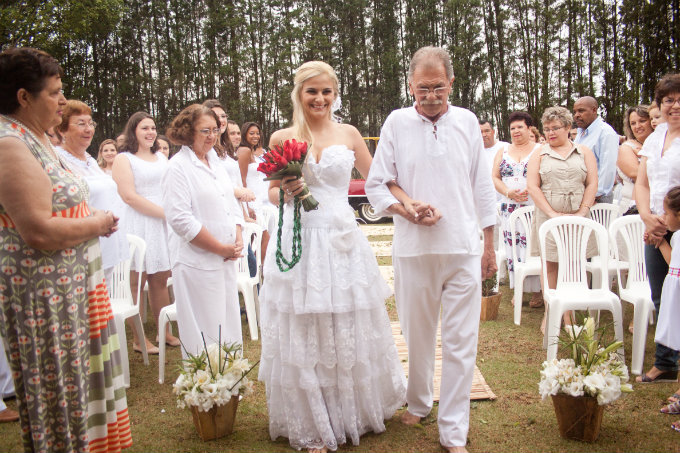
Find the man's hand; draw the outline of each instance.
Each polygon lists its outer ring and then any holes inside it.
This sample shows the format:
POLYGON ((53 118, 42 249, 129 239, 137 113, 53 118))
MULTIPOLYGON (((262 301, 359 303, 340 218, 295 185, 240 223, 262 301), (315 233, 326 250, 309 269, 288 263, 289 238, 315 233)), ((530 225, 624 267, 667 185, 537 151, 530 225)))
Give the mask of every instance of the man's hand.
POLYGON ((481 268, 482 280, 489 278, 497 272, 497 268, 493 244, 494 226, 489 226, 483 229, 484 243, 484 250, 481 259, 481 268))
POLYGON ((426 203, 415 200, 410 200, 403 203, 393 203, 388 209, 391 213, 400 215, 413 224, 427 226, 431 226, 437 223, 442 218, 441 214, 437 209, 426 203))

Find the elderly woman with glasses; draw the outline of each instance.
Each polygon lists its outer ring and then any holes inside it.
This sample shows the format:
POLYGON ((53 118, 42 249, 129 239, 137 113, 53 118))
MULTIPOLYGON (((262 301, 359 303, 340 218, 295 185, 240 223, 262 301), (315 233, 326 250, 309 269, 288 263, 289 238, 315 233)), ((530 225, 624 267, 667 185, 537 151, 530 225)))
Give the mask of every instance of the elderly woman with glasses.
POLYGON ((233 184, 219 158, 212 150, 220 134, 219 117, 208 107, 194 103, 186 108, 173 120, 166 133, 173 144, 181 145, 179 152, 174 156, 162 181, 163 207, 170 230, 170 253, 172 264, 173 286, 176 299, 178 324, 185 352, 196 354, 204 349, 204 342, 215 342, 221 336, 222 341, 242 343, 241 321, 237 288, 237 270, 235 260, 241 255, 243 244, 241 232, 242 216, 234 195, 233 184))
MULTIPOLYGON (((82 176, 87 183, 90 195, 89 204, 94 208, 106 211, 111 211, 119 217, 123 209, 123 202, 117 192, 117 187, 113 179, 102 170, 96 161, 87 151, 92 141, 96 126, 91 116, 92 112, 91 108, 81 101, 69 99, 63 111, 61 124, 56 128, 63 138, 63 146, 58 151, 60 155, 74 172, 82 176)), ((128 244, 124 231, 117 231, 109 237, 100 238, 100 244, 102 252, 102 266, 107 284, 111 282, 114 266, 128 258, 128 244)))
MULTIPOLYGON (((542 146, 529 160, 527 178, 527 188, 536 208, 532 223, 532 254, 538 255, 539 251, 538 229, 548 219, 564 215, 576 215, 586 217, 594 203, 597 186, 597 163, 593 152, 585 145, 575 145, 569 138, 569 132, 573 122, 571 113, 566 108, 557 106, 546 109, 542 117, 542 124, 548 143, 542 146)), ((558 261, 556 244, 552 236, 546 239, 546 249, 540 252, 546 255, 546 271, 549 289, 555 289, 557 283, 558 261)), ((588 245, 587 254, 588 258, 596 254, 596 243, 592 240, 588 245)), ((570 311, 564 314, 564 322, 568 325, 572 323, 570 311)), ((540 331, 544 332, 546 319, 544 315, 540 331)))

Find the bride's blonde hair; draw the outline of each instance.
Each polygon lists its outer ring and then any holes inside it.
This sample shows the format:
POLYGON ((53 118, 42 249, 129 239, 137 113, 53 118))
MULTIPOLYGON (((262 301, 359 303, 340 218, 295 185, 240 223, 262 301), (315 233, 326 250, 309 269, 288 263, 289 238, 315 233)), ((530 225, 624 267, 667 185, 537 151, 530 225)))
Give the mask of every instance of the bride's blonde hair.
MULTIPOLYGON (((312 143, 312 138, 311 131, 305 117, 303 107, 300 98, 300 93, 304 82, 311 78, 322 75, 326 75, 332 80, 335 99, 338 95, 338 79, 336 74, 332 67, 326 63, 321 61, 310 61, 303 64, 296 70, 294 78, 294 87, 291 93, 291 97, 293 108, 293 135, 297 140, 306 141, 311 149, 312 143)), ((331 117, 332 113, 329 109, 329 120, 331 117)))

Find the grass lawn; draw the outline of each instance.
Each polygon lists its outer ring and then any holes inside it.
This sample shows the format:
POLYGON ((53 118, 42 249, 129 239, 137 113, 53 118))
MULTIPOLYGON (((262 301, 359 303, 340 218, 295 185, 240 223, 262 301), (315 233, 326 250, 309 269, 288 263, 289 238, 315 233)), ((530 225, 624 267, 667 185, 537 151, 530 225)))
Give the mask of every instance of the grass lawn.
MULTIPOLYGON (((605 409, 600 437, 595 444, 587 444, 560 438, 551 401, 542 402, 537 392, 540 366, 545 357, 539 328, 543 309, 530 309, 526 298, 523 309, 521 327, 512 323, 511 293, 507 286, 502 286, 503 296, 498 321, 481 323, 477 364, 488 383, 498 396, 496 401, 471 402, 469 450, 473 452, 536 452, 613 452, 626 451, 665 452, 680 451, 680 434, 670 430, 670 423, 680 417, 660 414, 658 410, 666 397, 674 393, 679 384, 634 385, 634 394, 626 395, 605 409)), ((151 356, 149 367, 143 365, 141 355, 131 352, 131 386, 127 393, 134 445, 128 452, 291 452, 286 439, 269 440, 265 387, 257 381, 255 394, 243 399, 239 407, 234 434, 216 441, 202 442, 195 431, 189 411, 177 409, 172 393, 172 387, 180 357, 179 349, 170 347, 165 384, 158 384, 158 356, 151 356)), ((368 434, 362 437, 360 446, 342 446, 339 451, 439 452, 435 405, 432 414, 425 419, 421 426, 406 427, 395 418, 387 422, 387 431, 379 435, 368 434)), ((21 451, 18 423, 0 424, 0 452, 21 451)), ((244 315, 243 322, 246 356, 255 362, 260 356, 260 341, 250 341, 244 315)), ((647 369, 653 358, 653 327, 648 337, 645 365, 647 369)), ((632 318, 632 308, 626 303, 624 317, 625 327, 632 318)), ((155 325, 150 322, 146 325, 148 338, 156 338, 155 325)), ((391 318, 396 319, 393 298, 386 302, 391 318)), ((630 351, 631 335, 626 331, 626 354, 630 351)), ((603 322, 611 319, 603 313, 603 322)), ((8 406, 15 407, 15 402, 11 401, 8 406)))

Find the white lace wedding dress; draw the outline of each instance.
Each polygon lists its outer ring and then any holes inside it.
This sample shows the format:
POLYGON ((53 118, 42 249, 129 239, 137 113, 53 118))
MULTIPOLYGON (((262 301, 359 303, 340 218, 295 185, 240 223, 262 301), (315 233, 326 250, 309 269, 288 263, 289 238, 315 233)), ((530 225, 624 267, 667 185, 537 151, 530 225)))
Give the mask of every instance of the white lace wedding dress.
MULTIPOLYGON (((319 205, 318 210, 302 213, 302 258, 291 271, 281 273, 274 257, 276 236, 272 237, 264 268, 265 281, 260 295, 261 305, 262 353, 259 377, 266 385, 271 439, 286 436, 293 448, 300 449, 327 447, 332 450, 349 440, 358 446, 360 436, 369 431, 378 433, 385 430, 384 424, 405 401, 405 379, 394 342, 384 302, 391 292, 380 273, 370 245, 358 227, 347 199, 349 181, 354 162, 354 152, 343 145, 335 145, 324 149, 319 164, 310 158, 303 170, 305 181, 319 205)), ((292 208, 290 202, 285 209, 282 246, 283 255, 290 258, 292 237, 292 208)))

